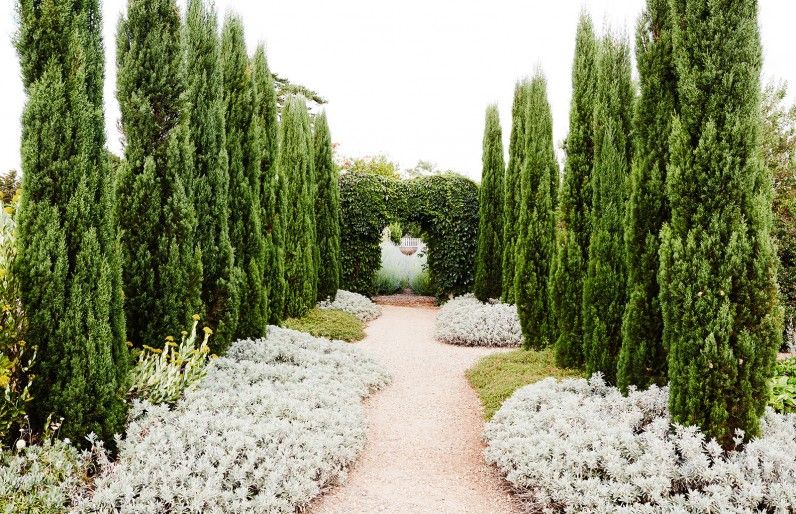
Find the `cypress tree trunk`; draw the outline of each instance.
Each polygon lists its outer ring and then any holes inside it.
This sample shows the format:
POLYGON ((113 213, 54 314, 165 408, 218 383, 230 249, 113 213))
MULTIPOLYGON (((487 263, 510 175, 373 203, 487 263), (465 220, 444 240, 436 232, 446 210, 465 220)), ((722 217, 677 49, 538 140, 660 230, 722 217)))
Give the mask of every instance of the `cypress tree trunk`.
POLYGON ((583 282, 586 271, 591 230, 590 218, 591 200, 591 179, 594 156, 593 127, 594 105, 596 90, 596 70, 597 46, 590 17, 583 15, 578 24, 576 45, 572 76, 573 93, 569 119, 570 125, 566 145, 566 159, 563 182, 557 209, 557 244, 551 272, 550 297, 551 307, 557 327, 557 338, 555 343, 556 361, 559 366, 576 368, 583 365, 583 334, 582 330, 583 282))
POLYGON ((285 317, 301 317, 315 305, 317 297, 317 282, 318 276, 316 250, 315 187, 312 137, 307 109, 303 97, 293 96, 287 100, 283 109, 280 128, 278 172, 285 175, 288 187, 285 222, 285 264, 287 289, 285 307, 285 317))
POLYGON ((229 231, 237 266, 241 268, 244 275, 241 286, 241 303, 237 333, 238 338, 265 336, 268 322, 268 293, 265 286, 265 265, 268 252, 262 228, 262 209, 260 197, 263 149, 258 119, 254 115, 255 92, 251 69, 246 51, 242 21, 236 15, 227 15, 222 31, 222 51, 226 141, 230 182, 229 194, 230 220, 229 231))
POLYGON ((121 272, 111 171, 104 145, 103 87, 104 67, 101 34, 101 9, 96 1, 86 1, 75 7, 74 2, 52 1, 45 10, 32 0, 20 0, 17 5, 20 25, 15 41, 20 60, 24 87, 28 97, 23 115, 21 153, 23 177, 22 196, 18 218, 18 253, 15 271, 19 276, 22 304, 29 320, 24 340, 37 347, 31 421, 35 428, 41 429, 49 414, 64 418, 59 434, 80 442, 89 431, 108 441, 125 422, 125 407, 119 392, 124 386, 129 358, 125 342, 125 322, 122 301, 121 272))
POLYGON ((314 136, 314 151, 317 192, 315 203, 315 209, 317 229, 317 243, 320 254, 320 259, 318 269, 318 300, 334 299, 340 283, 340 205, 338 173, 333 164, 332 143, 325 111, 315 117, 314 136))
POLYGON ((210 341, 214 352, 221 353, 226 349, 236 332, 240 302, 239 292, 241 271, 234 267, 233 252, 229 234, 229 178, 225 142, 225 127, 220 46, 218 41, 215 9, 206 9, 202 0, 189 0, 185 33, 185 59, 187 67, 187 91, 191 144, 194 155, 194 176, 192 182, 192 198, 197 217, 196 242, 201 250, 203 277, 201 298, 205 309, 206 323, 214 329, 214 336, 210 341))
POLYGON ((776 258, 770 235, 772 186, 770 172, 761 165, 758 142, 761 51, 757 22, 757 2, 753 0, 684 2, 672 1, 674 62, 678 79, 679 117, 673 122, 670 163, 665 183, 672 217, 661 233, 660 268, 659 279, 670 385, 670 407, 674 422, 701 426, 708 437, 714 437, 726 448, 732 447, 736 429, 743 430, 746 438, 757 436, 767 397, 766 386, 780 341, 782 317, 775 280, 776 258))
POLYGON ((479 193, 479 222, 478 243, 475 266, 474 293, 477 298, 482 301, 501 297, 502 281, 502 249, 503 227, 502 227, 504 195, 503 183, 505 174, 502 136, 497 105, 490 105, 486 111, 485 129, 483 139, 482 170, 482 181, 479 193))
POLYGON ((189 325, 192 314, 200 311, 202 275, 200 252, 195 247, 196 215, 188 193, 193 169, 184 99, 186 83, 182 60, 180 17, 174 0, 130 0, 126 15, 120 19, 117 37, 117 92, 121 113, 121 126, 126 141, 125 158, 118 176, 120 221, 124 262, 125 305, 128 322, 128 338, 135 344, 156 344, 168 335, 177 335, 189 325))
POLYGON ((627 210, 625 214, 625 246, 628 281, 628 302, 624 313, 622 329, 622 344, 618 362, 617 383, 625 392, 630 384, 645 388, 653 383, 664 384, 666 380, 666 358, 662 342, 663 323, 659 306, 657 274, 660 229, 670 216, 664 188, 666 169, 669 158, 668 138, 671 132, 671 120, 675 110, 675 79, 672 59, 670 10, 668 0, 648 0, 647 8, 638 25, 636 47, 641 93, 635 108, 634 123, 634 153, 627 210))
POLYGON ((530 89, 528 80, 516 83, 512 111, 512 126, 509 143, 509 159, 504 178, 504 197, 502 223, 503 227, 502 272, 502 302, 515 304, 514 282, 516 263, 516 252, 517 226, 519 215, 519 192, 521 172, 524 160, 526 141, 526 115, 527 101, 530 89))
POLYGON ((532 79, 526 110, 526 148, 520 186, 520 211, 518 232, 515 283, 516 303, 523 332, 525 348, 540 349, 548 345, 550 338, 550 315, 547 288, 555 231, 551 192, 551 178, 559 172, 554 152, 552 129, 552 117, 546 93, 546 79, 538 72, 532 79))
POLYGON ((591 179, 592 193, 591 225, 592 229, 588 255, 588 267, 584 282, 583 301, 584 351, 586 367, 589 374, 601 371, 609 382, 615 382, 620 345, 622 320, 626 299, 626 268, 624 258, 624 216, 626 201, 626 181, 630 173, 631 151, 631 115, 629 107, 633 105, 633 91, 629 50, 626 42, 609 37, 602 43, 597 72, 597 92, 594 119, 594 165, 591 179))
POLYGON ((286 193, 286 182, 283 174, 277 174, 278 138, 277 100, 273 77, 268 67, 264 46, 259 44, 252 59, 252 76, 254 84, 254 112, 257 122, 261 147, 260 176, 260 200, 262 211, 262 219, 261 224, 266 247, 266 258, 264 268, 264 285, 268 293, 268 307, 269 323, 280 324, 284 306, 285 286, 284 223, 283 200, 286 193))

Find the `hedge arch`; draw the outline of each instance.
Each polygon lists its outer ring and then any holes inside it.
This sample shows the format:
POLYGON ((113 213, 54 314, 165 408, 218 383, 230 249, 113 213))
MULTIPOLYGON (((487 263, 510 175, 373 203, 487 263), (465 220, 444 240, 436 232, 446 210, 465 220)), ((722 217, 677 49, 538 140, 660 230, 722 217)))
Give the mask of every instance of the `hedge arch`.
POLYGON ((477 244, 478 218, 478 185, 463 176, 450 173, 398 181, 375 175, 358 173, 345 173, 340 176, 342 288, 368 295, 374 294, 373 279, 380 266, 381 256, 380 246, 382 230, 392 221, 419 226, 422 238, 428 247, 428 266, 432 284, 437 296, 441 298, 462 294, 471 290, 473 282, 474 263, 477 244))

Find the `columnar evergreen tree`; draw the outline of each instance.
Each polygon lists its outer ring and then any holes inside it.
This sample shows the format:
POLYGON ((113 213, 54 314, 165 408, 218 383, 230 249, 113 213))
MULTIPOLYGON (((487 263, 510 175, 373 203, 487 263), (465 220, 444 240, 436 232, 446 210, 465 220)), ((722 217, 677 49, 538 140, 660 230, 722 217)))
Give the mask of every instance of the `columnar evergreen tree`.
POLYGON ((318 276, 316 250, 315 188, 313 146, 309 117, 304 98, 300 96, 293 96, 287 100, 283 109, 280 127, 278 173, 286 176, 288 187, 285 221, 285 264, 287 289, 285 307, 285 317, 301 317, 316 303, 318 276))
POLYGON ((504 198, 502 222, 503 227, 502 272, 502 301, 511 304, 515 303, 514 281, 516 265, 516 244, 519 214, 520 210, 519 196, 520 180, 524 160, 526 141, 526 115, 527 101, 530 89, 530 82, 526 80, 516 83, 512 108, 512 126, 509 143, 509 158, 504 180, 504 198))
POLYGON ((482 180, 479 195, 479 221, 478 244, 475 265, 475 275, 473 291, 476 297, 482 301, 501 297, 502 283, 502 257, 504 186, 504 176, 505 172, 503 151, 502 134, 497 105, 487 106, 483 142, 482 165, 482 180))
POLYGON ((202 277, 201 256, 194 244, 196 217, 188 189, 192 178, 193 166, 184 102, 186 85, 181 42, 181 21, 175 0, 130 0, 126 15, 120 19, 117 36, 117 92, 121 113, 121 125, 125 140, 125 159, 120 168, 118 178, 120 225, 122 229, 122 240, 125 304, 128 323, 128 338, 135 344, 156 344, 168 335, 175 335, 188 326, 192 315, 200 310, 202 277))
POLYGON ((671 120, 675 110, 675 96, 676 82, 672 60, 670 7, 668 0, 647 0, 647 8, 638 24, 636 49, 640 83, 640 96, 635 106, 634 121, 634 154, 630 182, 629 198, 625 215, 625 246, 628 282, 627 289, 628 299, 623 318, 622 341, 617 370, 617 384, 625 391, 630 384, 645 388, 653 383, 663 384, 666 380, 666 358, 662 342, 663 324, 658 297, 657 273, 660 229, 669 216, 664 187, 669 154, 668 138, 671 132, 671 120))
POLYGON ((261 224, 266 246, 266 258, 264 268, 264 286, 268 292, 269 322, 279 325, 284 308, 285 286, 284 222, 284 197, 286 193, 286 183, 284 175, 277 173, 278 137, 279 137, 277 99, 273 76, 268 67, 265 48, 259 44, 251 61, 252 77, 254 85, 254 114, 258 131, 257 136, 260 142, 260 201, 262 209, 262 219, 261 224))
POLYGON ((525 348, 541 349, 550 342, 550 313, 547 293, 550 261, 552 256, 555 235, 554 216, 551 194, 551 177, 558 174, 558 166, 554 151, 552 129, 552 116, 546 93, 546 79, 538 71, 531 81, 526 110, 526 148, 520 187, 520 211, 518 230, 515 282, 516 304, 522 327, 525 348))
POLYGON ((225 141, 224 100, 223 96, 220 47, 217 34, 216 12, 213 8, 207 9, 202 0, 189 0, 185 30, 185 54, 190 133, 190 140, 194 154, 194 176, 192 182, 192 196, 197 218, 196 242, 201 249, 203 276, 201 297, 205 310, 206 323, 214 329, 214 336, 211 340, 214 351, 219 352, 226 348, 236 333, 240 300, 239 291, 242 271, 234 266, 233 251, 229 234, 229 179, 225 141))
POLYGON ((714 1, 710 0, 672 1, 674 62, 678 81, 679 116, 673 122, 670 162, 666 179, 666 189, 672 217, 661 233, 660 268, 659 280, 670 385, 670 409, 675 422, 700 426, 708 437, 715 437, 725 448, 732 447, 736 429, 743 430, 746 438, 758 435, 767 397, 766 385, 781 338, 782 317, 775 280, 776 258, 770 235, 772 182, 769 170, 762 167, 759 153, 760 85, 761 49, 757 21, 756 0, 714 1))
POLYGON ((626 199, 626 182, 630 172, 632 150, 631 127, 631 108, 634 100, 629 49, 626 41, 608 36, 602 43, 597 68, 597 88, 594 116, 594 163, 592 175, 591 236, 588 254, 588 267, 584 281, 583 300, 584 354, 588 373, 602 371, 609 382, 616 380, 617 361, 621 343, 621 327, 626 298, 626 269, 624 257, 624 233, 623 228, 626 199))
POLYGON ((314 142, 315 176, 317 187, 317 192, 315 200, 315 209, 317 233, 317 244, 320 255, 320 259, 318 267, 318 300, 334 299, 340 283, 340 205, 338 173, 334 166, 332 152, 332 143, 326 115, 323 111, 314 119, 314 142))
POLYGON ((23 115, 21 153, 23 177, 22 197, 18 217, 18 254, 15 272, 19 274, 22 305, 29 321, 24 339, 37 348, 31 422, 41 429, 49 414, 65 418, 59 434, 80 441, 90 431, 107 440, 124 425, 125 409, 120 392, 124 385, 128 362, 121 281, 121 268, 110 164, 104 147, 102 19, 98 2, 51 1, 44 10, 36 0, 18 0, 19 28, 15 41, 20 60, 24 88, 28 96, 23 115))
POLYGON ((593 127, 594 105, 596 90, 596 70, 597 46, 591 20, 587 15, 582 15, 578 25, 575 54, 572 73, 572 98, 569 121, 570 125, 566 143, 566 160, 556 219, 558 229, 556 251, 551 270, 550 301, 557 329, 557 338, 555 343, 556 363, 563 367, 580 367, 583 363, 583 334, 582 330, 583 280, 586 273, 590 237, 591 179, 594 156, 593 127))
POLYGON ((262 138, 258 137, 258 120, 254 115, 255 86, 246 50, 242 20, 235 15, 227 15, 222 31, 222 60, 225 113, 226 145, 230 183, 229 190, 229 201, 230 214, 229 231, 237 265, 242 269, 244 277, 241 287, 241 301, 237 331, 238 338, 265 336, 268 320, 268 294, 265 284, 265 267, 268 251, 262 228, 262 208, 260 191, 261 187, 263 142, 262 138))

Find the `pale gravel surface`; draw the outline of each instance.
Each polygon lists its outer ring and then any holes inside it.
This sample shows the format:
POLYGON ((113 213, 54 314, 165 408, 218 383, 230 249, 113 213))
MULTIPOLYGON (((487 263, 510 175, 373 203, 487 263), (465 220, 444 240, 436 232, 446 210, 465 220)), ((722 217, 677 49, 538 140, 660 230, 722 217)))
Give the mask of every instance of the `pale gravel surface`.
POLYGON ((483 456, 483 421, 480 403, 463 374, 481 357, 500 350, 489 348, 451 346, 436 342, 433 333, 437 309, 383 306, 383 315, 367 327, 367 338, 357 345, 376 358, 393 376, 393 384, 366 401, 369 425, 367 446, 350 471, 347 481, 318 498, 308 509, 313 513, 512 513, 521 511, 497 471, 485 463, 483 456))

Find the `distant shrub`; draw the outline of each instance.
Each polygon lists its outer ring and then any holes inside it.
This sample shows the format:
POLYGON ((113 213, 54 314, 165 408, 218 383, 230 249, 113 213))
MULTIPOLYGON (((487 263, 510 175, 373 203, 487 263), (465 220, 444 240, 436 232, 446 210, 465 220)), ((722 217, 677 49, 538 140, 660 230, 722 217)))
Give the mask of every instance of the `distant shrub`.
POLYGON ((416 275, 412 281, 410 286, 414 293, 425 296, 434 296, 434 290, 430 275, 427 270, 423 270, 420 274, 416 275))
POLYGON ((365 336, 363 322, 353 315, 342 310, 314 308, 301 318, 289 318, 282 324, 286 328, 307 333, 316 337, 352 342, 362 340, 365 336))
POLYGON ((522 344, 522 333, 517 311, 515 306, 496 302, 482 303, 471 294, 467 294, 450 300, 440 310, 436 321, 435 335, 438 340, 445 343, 468 346, 501 346, 505 347, 518 346, 522 344))
MULTIPOLYGON (((631 388, 627 396, 606 384, 599 374, 590 379, 544 380, 518 390, 503 406, 486 426, 487 460, 497 465, 509 481, 529 503, 530 512, 564 513, 755 512, 794 512, 796 504, 796 415, 781 415, 768 409, 761 423, 761 437, 725 452, 715 440, 707 440, 699 428, 672 425, 668 409, 668 388, 653 386, 642 392, 631 388)), ((743 433, 735 436, 736 446, 743 441, 743 433)))
POLYGON ((395 294, 401 291, 403 283, 400 277, 398 277, 384 269, 380 269, 374 277, 374 282, 373 289, 376 295, 390 295, 395 294))
POLYGON ((364 322, 370 321, 377 318, 381 315, 381 308, 367 297, 360 294, 344 290, 338 290, 335 300, 331 302, 327 300, 318 303, 318 307, 322 309, 335 309, 343 311, 353 315, 364 322))
POLYGON ((780 362, 775 366, 774 374, 769 380, 769 387, 770 391, 769 400, 769 405, 778 412, 785 413, 796 413, 796 357, 791 358, 780 362))

